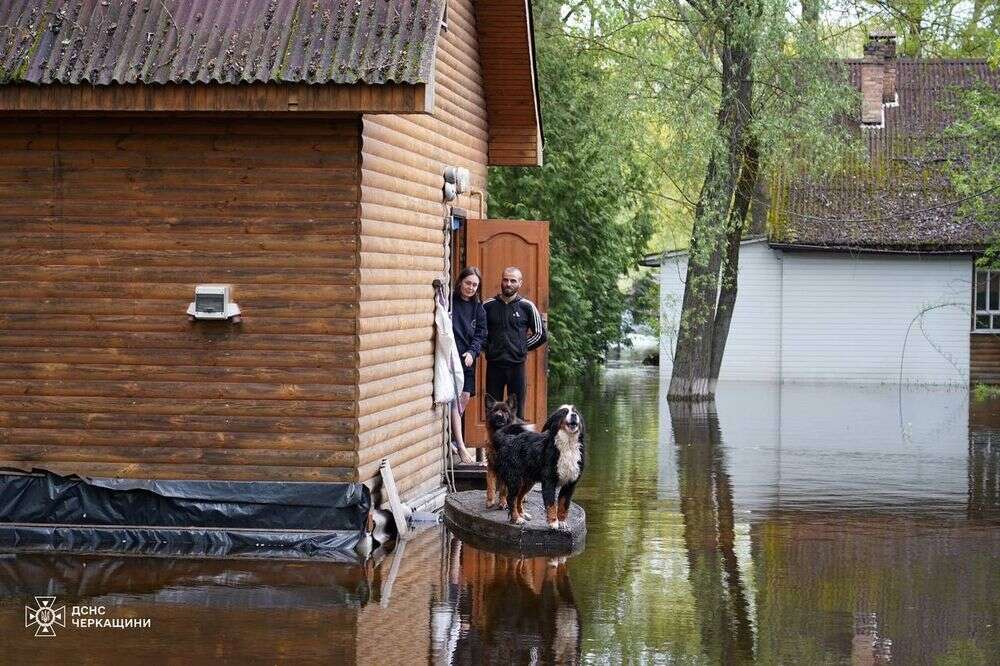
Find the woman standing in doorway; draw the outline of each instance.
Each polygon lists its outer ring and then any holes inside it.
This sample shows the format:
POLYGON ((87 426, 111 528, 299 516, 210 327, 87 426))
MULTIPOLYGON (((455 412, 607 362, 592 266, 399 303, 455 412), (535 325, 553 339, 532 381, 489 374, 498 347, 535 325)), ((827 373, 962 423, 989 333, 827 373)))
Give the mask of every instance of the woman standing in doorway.
POLYGON ((476 362, 487 336, 486 315, 481 296, 481 273, 477 267, 465 267, 458 276, 452 302, 452 318, 455 341, 463 366, 465 376, 463 390, 459 398, 452 406, 452 429, 454 440, 463 461, 467 463, 473 462, 473 458, 465 445, 462 430, 462 416, 471 397, 475 395, 475 378, 476 362))

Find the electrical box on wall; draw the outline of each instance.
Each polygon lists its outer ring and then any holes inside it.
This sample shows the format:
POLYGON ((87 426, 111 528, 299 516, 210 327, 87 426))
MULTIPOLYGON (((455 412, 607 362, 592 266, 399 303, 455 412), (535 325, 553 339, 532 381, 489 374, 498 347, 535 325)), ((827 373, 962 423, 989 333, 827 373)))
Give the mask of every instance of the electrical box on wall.
POLYGON ((198 285, 195 289, 195 301, 189 304, 187 312, 191 320, 230 320, 237 324, 241 321, 241 312, 239 306, 231 300, 231 285, 198 285))

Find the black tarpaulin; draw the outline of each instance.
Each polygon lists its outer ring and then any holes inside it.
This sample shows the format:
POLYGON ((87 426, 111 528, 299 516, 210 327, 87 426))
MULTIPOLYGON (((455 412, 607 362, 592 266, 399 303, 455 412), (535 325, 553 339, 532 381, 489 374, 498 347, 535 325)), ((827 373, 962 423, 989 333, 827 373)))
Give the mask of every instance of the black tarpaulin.
POLYGON ((372 499, 366 486, 349 483, 308 483, 103 479, 62 476, 38 469, 27 472, 0 469, 0 546, 44 550, 114 551, 199 556, 253 555, 295 557, 325 557, 357 559, 353 551, 364 534, 372 499))

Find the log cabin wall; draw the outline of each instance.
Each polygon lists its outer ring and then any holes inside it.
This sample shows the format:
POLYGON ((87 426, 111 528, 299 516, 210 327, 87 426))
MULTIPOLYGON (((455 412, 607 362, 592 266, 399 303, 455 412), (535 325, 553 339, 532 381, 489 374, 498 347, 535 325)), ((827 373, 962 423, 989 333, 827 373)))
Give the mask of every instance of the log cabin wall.
POLYGON ((144 118, 6 119, 0 124, 0 402, 0 465, 86 475, 157 478, 351 481, 356 475, 357 286, 360 121, 353 120, 144 118), (230 283, 246 317, 242 325, 188 323, 185 313, 196 283, 230 283))
MULTIPOLYGON (((417 116, 367 115, 363 117, 360 271, 359 352, 359 480, 372 479, 382 457, 389 456, 403 499, 413 499, 441 484, 442 411, 432 405, 433 323, 432 280, 445 270, 442 190, 444 166, 463 166, 471 171, 473 190, 485 191, 488 127, 476 32, 476 18, 472 0, 450 1, 448 7, 447 30, 440 35, 436 59, 434 114, 417 116)), ((478 213, 479 200, 464 196, 452 203, 478 213)), ((486 280, 485 292, 497 287, 486 280)))
POLYGON ((975 383, 1000 384, 1000 335, 979 333, 970 333, 970 382, 975 383))

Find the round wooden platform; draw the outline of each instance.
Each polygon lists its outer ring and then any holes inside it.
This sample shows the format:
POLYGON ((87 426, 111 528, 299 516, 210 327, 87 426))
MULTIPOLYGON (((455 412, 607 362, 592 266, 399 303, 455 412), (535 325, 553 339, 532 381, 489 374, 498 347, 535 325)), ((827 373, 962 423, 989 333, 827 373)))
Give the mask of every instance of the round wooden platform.
POLYGON ((568 527, 560 529, 550 528, 545 519, 545 510, 540 492, 532 491, 526 496, 524 504, 525 510, 532 515, 532 519, 523 525, 510 524, 507 510, 485 508, 485 491, 472 490, 449 494, 445 501, 444 514, 445 523, 458 537, 474 546, 493 551, 518 554, 526 556, 560 556, 578 553, 584 548, 586 533, 586 514, 579 505, 572 503, 567 518, 568 527))

